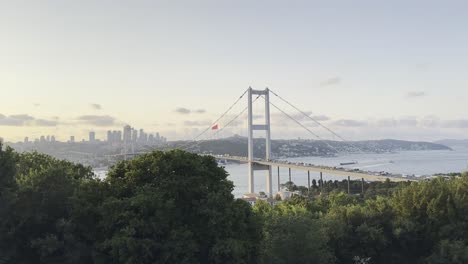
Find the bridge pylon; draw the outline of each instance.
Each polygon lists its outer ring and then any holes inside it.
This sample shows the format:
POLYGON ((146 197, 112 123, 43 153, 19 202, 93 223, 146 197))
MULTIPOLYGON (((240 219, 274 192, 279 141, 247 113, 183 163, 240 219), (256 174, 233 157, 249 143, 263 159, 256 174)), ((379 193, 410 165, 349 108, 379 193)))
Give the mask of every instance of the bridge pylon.
POLYGON ((266 179, 266 192, 269 197, 273 197, 272 188, 272 167, 268 166, 255 164, 254 151, 254 142, 253 142, 255 130, 261 130, 265 131, 265 160, 269 162, 271 155, 271 138, 270 113, 269 90, 267 87, 265 90, 255 90, 249 87, 248 92, 248 165, 249 169, 248 176, 248 183, 249 193, 254 193, 254 170, 267 170, 266 179), (259 96, 263 95, 265 100, 265 124, 253 124, 253 98, 254 94, 259 96))

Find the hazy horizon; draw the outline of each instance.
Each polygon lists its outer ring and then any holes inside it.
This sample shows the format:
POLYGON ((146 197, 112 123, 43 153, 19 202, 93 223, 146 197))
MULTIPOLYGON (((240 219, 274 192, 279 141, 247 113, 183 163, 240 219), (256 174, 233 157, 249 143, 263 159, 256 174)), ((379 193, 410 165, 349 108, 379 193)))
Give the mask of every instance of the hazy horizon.
MULTIPOLYGON (((77 140, 86 139, 89 131, 95 131, 97 139, 105 139, 106 131, 120 129, 126 124, 152 133, 159 132, 169 140, 190 139, 209 126, 250 86, 256 89, 270 88, 347 139, 358 140, 387 138, 425 141, 468 138, 468 120, 465 105, 468 100, 468 36, 466 32, 468 3, 461 1, 398 1, 384 2, 368 1, 333 3, 326 1, 235 1, 166 2, 166 1, 0 1, 0 93, 3 99, 0 105, 0 136, 7 141, 21 141, 27 136, 31 140, 42 135, 55 135, 58 140, 65 141, 73 134, 77 140)), ((272 138, 315 138, 272 108, 272 138)), ((325 139, 336 139, 272 96, 273 101, 325 139)), ((226 129, 216 137, 225 137, 235 134, 246 136, 246 120, 243 116, 234 128, 226 129)), ((221 128, 247 105, 245 97, 232 113, 218 123, 221 128)))

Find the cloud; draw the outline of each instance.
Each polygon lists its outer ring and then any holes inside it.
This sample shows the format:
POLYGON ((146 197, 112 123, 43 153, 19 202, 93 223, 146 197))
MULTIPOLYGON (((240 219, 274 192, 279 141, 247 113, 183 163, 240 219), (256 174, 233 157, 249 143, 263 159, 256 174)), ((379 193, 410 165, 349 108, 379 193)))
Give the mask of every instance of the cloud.
POLYGON ((438 127, 441 125, 440 120, 438 117, 434 116, 426 116, 419 122, 422 127, 433 128, 438 127))
POLYGON ((180 107, 174 110, 176 111, 174 112, 185 115, 188 114, 193 113, 197 114, 201 114, 206 113, 206 110, 204 109, 198 109, 192 110, 184 107, 180 107))
POLYGON ((442 122, 442 126, 448 128, 468 128, 468 119, 460 119, 458 120, 449 120, 442 122))
POLYGON ((35 126, 44 126, 53 127, 58 125, 58 122, 53 120, 37 119, 32 122, 34 125, 35 126))
POLYGON ((206 110, 204 109, 199 109, 192 111, 195 113, 201 114, 206 112, 206 110))
POLYGON ((95 110, 101 110, 102 108, 103 107, 99 104, 94 103, 90 104, 90 107, 95 110))
POLYGON ((13 119, 21 120, 25 121, 30 120, 34 120, 35 118, 29 115, 25 114, 19 114, 17 115, 10 115, 9 117, 13 119))
POLYGON ((408 92, 406 95, 407 98, 416 98, 423 97, 427 95, 425 92, 421 91, 410 91, 412 92, 408 92))
POLYGON ((16 126, 20 127, 25 126, 57 126, 58 122, 51 120, 42 119, 38 119, 32 116, 25 114, 19 114, 7 116, 0 114, 0 126, 16 126))
POLYGON ((4 115, 4 117, 0 119, 0 126, 24 126, 26 125, 24 120, 14 119, 15 118, 5 117, 4 115))
POLYGON ((336 76, 334 77, 332 77, 320 83, 320 87, 324 87, 336 85, 340 84, 342 81, 342 79, 340 77, 336 76))
POLYGON ((306 111, 304 112, 307 116, 301 113, 294 113, 292 114, 288 113, 289 117, 282 113, 273 113, 271 116, 271 122, 276 125, 283 126, 290 126, 293 122, 296 126, 297 124, 290 118, 292 118, 307 126, 308 127, 314 127, 319 126, 314 121, 307 117, 308 116, 315 120, 316 121, 322 123, 323 121, 327 121, 331 119, 327 116, 323 115, 312 115, 312 111, 306 111))
POLYGON ((183 107, 180 107, 176 109, 175 112, 181 114, 190 114, 191 112, 191 110, 183 107))
POLYGON ((416 127, 418 124, 418 120, 415 118, 402 118, 404 119, 399 119, 397 125, 398 126, 399 126, 416 127))
POLYGON ((212 122, 207 120, 203 121, 196 121, 186 120, 188 121, 184 121, 183 125, 186 126, 198 127, 199 126, 208 126, 212 125, 212 122))
POLYGON ((338 120, 334 122, 333 121, 333 125, 337 126, 346 127, 362 127, 368 125, 368 123, 364 121, 355 120, 347 119, 340 119, 342 120, 338 120))
POLYGON ((84 116, 79 116, 77 119, 78 121, 84 123, 97 126, 111 126, 118 125, 115 118, 108 115, 82 115, 84 116))
POLYGON ((331 119, 328 116, 324 115, 314 115, 316 116, 311 116, 314 120, 319 121, 327 121, 331 119))
POLYGON ((436 116, 427 116, 422 118, 410 117, 404 117, 396 119, 388 118, 373 120, 366 121, 352 120, 341 120, 331 123, 336 126, 347 127, 354 127, 365 126, 375 128, 411 128, 416 131, 423 129, 434 129, 449 128, 464 129, 468 128, 468 119, 442 120, 436 116))

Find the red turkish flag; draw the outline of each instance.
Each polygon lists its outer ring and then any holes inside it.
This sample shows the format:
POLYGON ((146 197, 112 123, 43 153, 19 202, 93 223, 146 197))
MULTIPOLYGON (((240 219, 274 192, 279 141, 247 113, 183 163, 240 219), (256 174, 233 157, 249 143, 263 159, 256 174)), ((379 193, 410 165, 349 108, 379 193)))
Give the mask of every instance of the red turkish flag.
POLYGON ((218 124, 214 125, 211 129, 214 130, 218 130, 219 128, 218 124))

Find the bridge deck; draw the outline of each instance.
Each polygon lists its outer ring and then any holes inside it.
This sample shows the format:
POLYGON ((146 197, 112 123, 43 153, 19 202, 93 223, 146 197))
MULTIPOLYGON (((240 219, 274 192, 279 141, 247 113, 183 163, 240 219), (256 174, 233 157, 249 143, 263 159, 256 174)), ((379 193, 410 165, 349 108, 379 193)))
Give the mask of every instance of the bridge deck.
MULTIPOLYGON (((331 168, 332 167, 324 167, 316 166, 300 165, 292 163, 284 163, 280 162, 270 161, 255 160, 254 163, 261 165, 279 167, 289 168, 297 170, 320 172, 325 174, 338 175, 345 176, 345 177, 349 176, 353 178, 363 178, 368 180, 379 181, 385 181, 387 178, 391 181, 397 182, 406 181, 419 181, 416 179, 411 179, 400 177, 389 176, 383 175, 376 175, 370 172, 367 173, 362 171, 349 171, 331 168)), ((243 163, 247 163, 248 161, 247 159, 239 157, 215 157, 219 159, 223 159, 231 161, 235 161, 243 163)))

